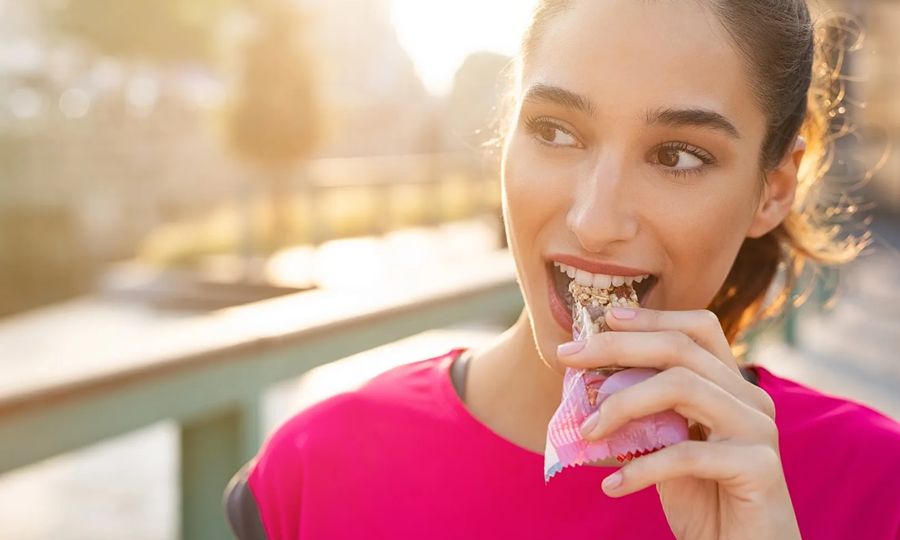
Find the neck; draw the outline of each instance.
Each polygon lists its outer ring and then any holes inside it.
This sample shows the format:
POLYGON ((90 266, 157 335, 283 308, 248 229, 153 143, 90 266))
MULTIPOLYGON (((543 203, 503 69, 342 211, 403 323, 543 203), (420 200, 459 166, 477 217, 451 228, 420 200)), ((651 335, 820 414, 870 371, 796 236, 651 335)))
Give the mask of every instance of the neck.
POLYGON ((547 426, 560 402, 563 377, 544 362, 535 344, 527 311, 523 311, 516 323, 485 349, 474 352, 470 367, 469 379, 466 385, 466 401, 473 414, 498 434, 519 445, 539 453, 543 453, 547 426))

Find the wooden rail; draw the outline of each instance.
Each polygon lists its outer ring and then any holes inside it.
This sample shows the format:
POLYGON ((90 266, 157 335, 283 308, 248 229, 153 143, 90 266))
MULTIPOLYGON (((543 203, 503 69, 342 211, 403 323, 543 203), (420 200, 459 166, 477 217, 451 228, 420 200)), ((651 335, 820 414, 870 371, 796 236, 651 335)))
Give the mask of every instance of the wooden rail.
POLYGON ((180 424, 181 537, 187 539, 217 539, 230 537, 220 506, 222 491, 230 476, 256 452, 261 441, 260 395, 274 383, 299 376, 311 368, 430 329, 471 320, 512 320, 523 306, 512 263, 507 252, 499 252, 434 275, 428 287, 387 288, 367 294, 321 291, 304 292, 178 322, 131 346, 147 354, 122 354, 122 363, 87 364, 86 369, 55 378, 37 378, 0 386, 0 474, 66 452, 170 418, 180 424))

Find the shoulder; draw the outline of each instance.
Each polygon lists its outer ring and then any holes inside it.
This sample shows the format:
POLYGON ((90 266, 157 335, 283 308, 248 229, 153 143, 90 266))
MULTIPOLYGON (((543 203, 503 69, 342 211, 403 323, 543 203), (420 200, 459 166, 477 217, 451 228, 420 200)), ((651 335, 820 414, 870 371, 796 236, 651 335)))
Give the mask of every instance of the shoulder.
POLYGON ((351 391, 343 392, 315 404, 297 413, 284 423, 267 439, 258 456, 272 455, 285 458, 324 449, 330 453, 333 449, 332 443, 358 437, 361 429, 370 430, 384 424, 423 415, 433 415, 439 412, 441 400, 446 398, 445 392, 450 364, 462 349, 454 349, 446 354, 394 367, 374 377, 361 387, 351 391))
POLYGON ((785 475, 799 520, 810 537, 833 538, 855 537, 878 538, 894 538, 900 528, 900 501, 896 496, 896 487, 900 482, 900 424, 883 413, 857 401, 825 393, 800 383, 784 378, 758 367, 760 386, 768 392, 775 402, 780 451, 785 475))
POLYGON ((373 378, 360 388, 338 394, 304 409, 279 426, 266 440, 255 457, 233 479, 225 495, 226 510, 233 529, 240 539, 261 537, 242 531, 262 529, 263 523, 271 538, 291 538, 296 521, 292 515, 299 512, 308 490, 324 489, 322 483, 330 480, 322 475, 327 471, 363 468, 372 460, 382 460, 385 446, 403 438, 391 430, 415 426, 416 419, 428 421, 441 410, 439 403, 444 396, 450 362, 464 349, 454 349, 443 355, 395 367, 373 378))
POLYGON ((782 457, 794 462, 797 469, 827 465, 846 470, 853 468, 856 483, 879 482, 886 476, 900 483, 900 424, 883 413, 860 402, 823 392, 758 367, 761 385, 775 401, 775 421, 778 427, 782 457))
POLYGON ((341 432, 346 420, 356 421, 361 417, 385 419, 398 415, 407 416, 419 414, 431 415, 440 410, 440 406, 448 397, 446 391, 449 384, 449 365, 464 349, 453 349, 445 354, 397 366, 381 373, 354 390, 343 392, 315 404, 297 413, 280 427, 275 437, 292 437, 294 433, 313 432, 320 437, 326 437, 335 432, 341 432))
POLYGON ((845 442, 857 441, 871 447, 879 447, 900 453, 900 424, 883 413, 867 405, 854 400, 826 393, 792 380, 781 377, 757 365, 761 387, 769 393, 776 405, 776 422, 783 434, 790 435, 839 439, 845 442))

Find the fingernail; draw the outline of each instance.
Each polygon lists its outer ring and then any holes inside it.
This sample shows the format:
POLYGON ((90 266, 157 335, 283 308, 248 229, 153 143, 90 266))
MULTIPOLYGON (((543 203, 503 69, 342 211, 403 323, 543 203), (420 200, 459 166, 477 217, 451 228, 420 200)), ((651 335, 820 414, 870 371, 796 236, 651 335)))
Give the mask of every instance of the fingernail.
POLYGON ((558 356, 569 356, 574 354, 582 350, 587 342, 583 341, 573 341, 564 343, 558 346, 557 352, 558 356))
POLYGON ((602 483, 602 487, 606 490, 613 490, 618 487, 622 484, 623 477, 622 472, 618 471, 610 475, 605 478, 602 483))
POLYGON ((613 307, 612 312, 614 317, 621 320, 631 320, 635 318, 638 312, 635 309, 618 307, 613 307))
POLYGON ((587 436, 599 423, 600 418, 599 415, 599 410, 590 415, 580 427, 580 431, 583 437, 587 436))

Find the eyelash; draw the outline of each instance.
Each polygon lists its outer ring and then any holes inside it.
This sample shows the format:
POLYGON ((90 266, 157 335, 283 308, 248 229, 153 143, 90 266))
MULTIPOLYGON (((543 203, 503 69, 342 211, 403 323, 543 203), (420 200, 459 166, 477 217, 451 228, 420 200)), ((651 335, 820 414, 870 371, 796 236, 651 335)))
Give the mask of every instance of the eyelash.
POLYGON ((675 141, 666 143, 655 148, 651 153, 664 149, 674 150, 687 152, 702 161, 704 165, 691 169, 675 169, 664 167, 667 173, 677 178, 703 174, 708 166, 716 163, 716 159, 707 152, 695 146, 682 142, 675 141))
MULTIPOLYGON (((675 169, 664 167, 667 173, 677 178, 705 173, 706 166, 715 164, 716 160, 712 155, 697 147, 683 142, 674 141, 666 143, 655 148, 651 153, 664 149, 668 149, 688 152, 702 161, 704 165, 693 169, 675 169)), ((534 135, 538 133, 543 129, 548 128, 556 129, 576 139, 578 138, 569 130, 557 123, 542 117, 530 117, 525 119, 524 124, 528 133, 534 135)), ((552 148, 558 148, 560 145, 549 143, 537 136, 536 139, 539 143, 552 148)))
MULTIPOLYGON (((548 128, 556 129, 576 139, 578 138, 571 131, 559 124, 542 117, 530 117, 525 119, 524 123, 527 131, 531 134, 534 135, 538 133, 543 129, 548 128)), ((560 145, 549 143, 539 137, 535 139, 540 143, 553 148, 558 148, 560 145)))

